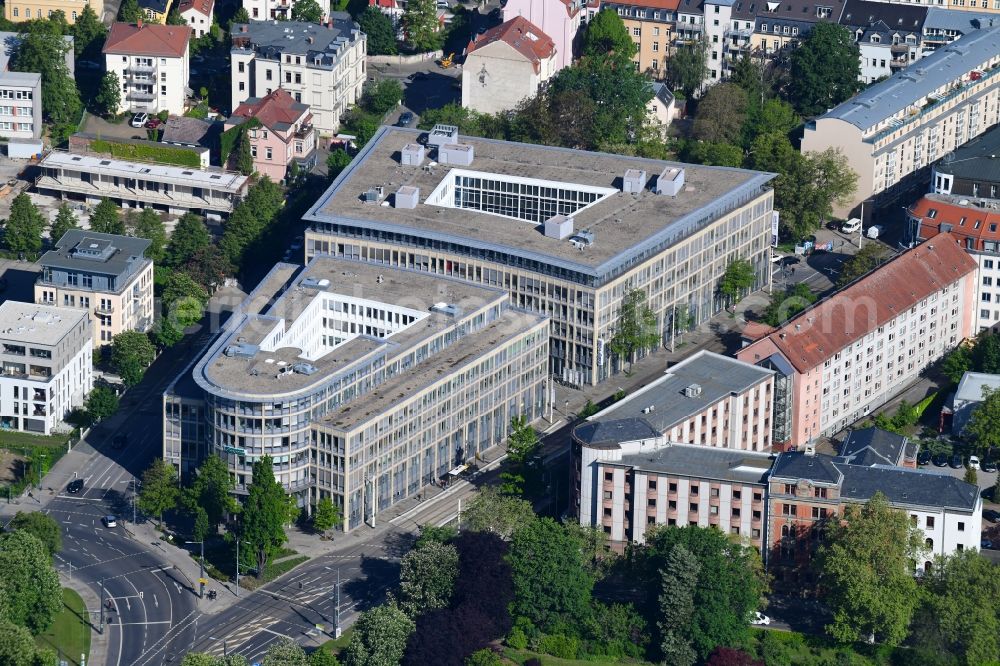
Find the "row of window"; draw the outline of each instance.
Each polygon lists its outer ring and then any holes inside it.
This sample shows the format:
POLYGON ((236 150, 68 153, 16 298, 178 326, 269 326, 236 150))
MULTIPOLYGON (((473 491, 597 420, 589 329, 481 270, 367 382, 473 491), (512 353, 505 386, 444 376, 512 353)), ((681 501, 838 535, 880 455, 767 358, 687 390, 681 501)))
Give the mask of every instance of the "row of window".
MULTIPOLYGON (((23 17, 28 19, 35 18, 39 19, 51 17, 55 11, 50 9, 43 15, 44 10, 40 8, 35 9, 34 16, 32 14, 32 8, 24 8, 24 12, 23 17)), ((19 18, 20 16, 18 7, 12 7, 12 16, 15 18, 19 18)), ((78 12, 74 10, 71 13, 71 20, 75 22, 78 17, 78 12)))

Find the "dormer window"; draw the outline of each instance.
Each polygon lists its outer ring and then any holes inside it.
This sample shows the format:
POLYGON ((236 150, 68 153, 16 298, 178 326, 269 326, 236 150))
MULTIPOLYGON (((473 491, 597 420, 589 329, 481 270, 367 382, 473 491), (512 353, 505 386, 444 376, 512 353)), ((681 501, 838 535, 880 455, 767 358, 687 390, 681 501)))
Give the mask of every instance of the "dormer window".
POLYGON ((879 35, 876 34, 871 36, 871 40, 870 38, 871 43, 880 43, 881 40, 879 35))
POLYGON ((832 7, 817 6, 816 16, 821 19, 829 18, 832 14, 832 7))

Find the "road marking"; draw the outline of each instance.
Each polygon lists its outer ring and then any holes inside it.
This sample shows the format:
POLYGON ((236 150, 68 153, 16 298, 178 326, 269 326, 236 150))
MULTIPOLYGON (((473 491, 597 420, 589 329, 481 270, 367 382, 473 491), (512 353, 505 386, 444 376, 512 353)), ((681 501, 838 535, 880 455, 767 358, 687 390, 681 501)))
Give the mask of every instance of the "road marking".
POLYGON ((176 588, 178 594, 182 594, 182 589, 180 585, 180 584, 175 581, 173 581, 176 588))
MULTIPOLYGON (((56 498, 77 501, 83 501, 100 502, 104 501, 103 498, 95 498, 81 497, 73 495, 57 495, 56 498)), ((56 508, 50 510, 54 511, 61 511, 60 509, 56 508)))
POLYGON ((133 622, 119 622, 118 624, 123 626, 128 625, 152 625, 169 624, 172 622, 169 620, 163 620, 159 621, 133 622))
POLYGON ((154 607, 158 608, 158 602, 155 592, 153 595, 154 607))

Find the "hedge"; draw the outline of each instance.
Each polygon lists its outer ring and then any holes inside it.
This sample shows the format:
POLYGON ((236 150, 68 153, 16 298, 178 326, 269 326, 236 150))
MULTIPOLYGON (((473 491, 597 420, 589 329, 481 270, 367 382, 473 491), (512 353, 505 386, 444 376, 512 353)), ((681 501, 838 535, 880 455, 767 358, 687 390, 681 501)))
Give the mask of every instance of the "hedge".
POLYGON ((189 149, 167 146, 153 146, 141 144, 119 143, 99 139, 91 142, 89 149, 93 152, 107 154, 120 159, 154 162, 196 168, 201 168, 201 160, 197 153, 189 149))

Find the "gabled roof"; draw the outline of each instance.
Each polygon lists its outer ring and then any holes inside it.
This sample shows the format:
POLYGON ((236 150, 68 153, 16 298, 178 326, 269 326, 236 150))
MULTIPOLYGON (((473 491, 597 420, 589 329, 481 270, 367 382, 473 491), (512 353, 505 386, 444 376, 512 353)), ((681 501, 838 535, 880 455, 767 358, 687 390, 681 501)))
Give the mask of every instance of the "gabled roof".
POLYGON ((912 5, 865 0, 847 0, 840 21, 842 25, 853 27, 864 27, 881 22, 891 29, 919 33, 922 29, 928 13, 928 7, 920 5, 912 5))
POLYGON ((804 311, 775 331, 741 351, 742 359, 765 340, 770 340, 799 372, 807 372, 875 329, 898 316, 924 299, 977 269, 977 263, 959 245, 955 237, 945 232, 932 242, 922 244, 897 256, 870 273, 804 311))
POLYGON ((901 465, 906 448, 907 437, 875 427, 870 427, 851 431, 841 447, 840 455, 851 464, 869 466, 876 464, 893 465, 901 465))
POLYGON ((833 485, 839 484, 843 477, 843 473, 835 466, 833 457, 821 454, 811 454, 800 451, 791 451, 778 454, 771 471, 770 476, 772 480, 776 479, 787 480, 793 483, 803 479, 818 483, 833 485))
POLYGON ((183 14, 189 10, 193 10, 207 17, 213 16, 214 0, 181 0, 178 6, 179 10, 179 13, 183 14))
POLYGON ((230 120, 255 118, 260 121, 262 125, 274 131, 284 132, 290 129, 296 121, 309 111, 309 106, 294 100, 289 92, 280 88, 261 98, 250 98, 235 109, 230 120))
POLYGON ((844 9, 844 0, 760 0, 756 1, 757 9, 757 20, 765 22, 776 20, 812 24, 822 20, 834 22, 839 22, 844 9), (821 7, 830 11, 829 16, 824 18, 819 17, 819 11, 821 7))
POLYGON ((664 106, 669 107, 674 100, 674 96, 667 85, 661 82, 651 82, 650 85, 654 93, 654 97, 660 101, 664 106))
POLYGON ((551 58, 555 53, 555 45, 552 39, 539 28, 522 16, 518 16, 473 38, 468 47, 467 55, 496 42, 501 41, 509 45, 535 66, 537 73, 541 61, 551 58))
POLYGON ((188 26, 166 25, 141 23, 137 24, 121 23, 113 23, 103 49, 104 54, 136 55, 166 57, 183 57, 187 51, 192 29, 188 26))
POLYGON ((841 486, 841 497, 848 500, 867 501, 878 492, 884 494, 890 503, 897 506, 937 507, 967 511, 974 510, 979 501, 979 487, 946 474, 929 470, 921 470, 881 465, 867 467, 837 462, 834 466, 844 474, 841 486))
MULTIPOLYGON (((922 239, 936 238, 941 232, 948 232, 965 246, 971 238, 973 244, 969 249, 982 250, 984 241, 1000 242, 1000 210, 991 209, 959 203, 968 200, 940 195, 926 195, 910 207, 909 214, 920 222, 918 237, 922 239)), ((989 169, 984 168, 983 179, 988 179, 989 169)))

